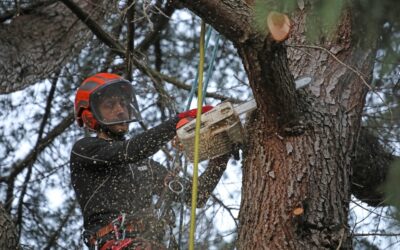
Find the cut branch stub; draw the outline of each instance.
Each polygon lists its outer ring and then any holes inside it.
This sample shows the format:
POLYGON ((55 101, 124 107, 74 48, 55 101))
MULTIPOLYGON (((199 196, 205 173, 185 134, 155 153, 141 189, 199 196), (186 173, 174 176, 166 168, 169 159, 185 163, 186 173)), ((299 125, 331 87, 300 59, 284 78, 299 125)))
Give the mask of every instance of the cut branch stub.
POLYGON ((291 25, 288 16, 284 14, 277 12, 273 11, 268 14, 267 19, 267 26, 272 38, 276 41, 279 42, 286 40, 289 34, 291 25))
POLYGON ((294 209, 293 212, 293 216, 298 217, 298 216, 302 216, 304 213, 304 209, 302 207, 298 207, 294 209))
POLYGON ((301 207, 297 207, 292 210, 292 223, 297 226, 297 229, 301 229, 304 225, 305 219, 304 212, 305 212, 303 207, 299 206, 301 207))

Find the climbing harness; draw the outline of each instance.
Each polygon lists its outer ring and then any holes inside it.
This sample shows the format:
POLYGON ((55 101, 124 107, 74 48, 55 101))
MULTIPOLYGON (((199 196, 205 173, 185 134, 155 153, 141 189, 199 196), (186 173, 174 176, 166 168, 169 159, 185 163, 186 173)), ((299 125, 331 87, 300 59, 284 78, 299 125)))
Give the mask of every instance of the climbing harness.
POLYGON ((115 250, 122 250, 125 246, 130 246, 134 238, 138 237, 139 233, 144 231, 145 228, 143 220, 133 220, 127 221, 127 216, 123 213, 110 223, 94 232, 85 231, 83 234, 85 244, 92 248, 92 249, 97 250, 101 247, 100 250, 112 249, 115 250))
MULTIPOLYGON (((85 231, 83 234, 85 244, 94 250, 121 250, 129 248, 135 250, 153 250, 155 249, 164 250, 168 249, 160 243, 147 239, 143 234, 147 228, 145 218, 139 218, 136 216, 129 215, 122 213, 122 214, 105 226, 99 229, 95 232, 85 231)), ((170 241, 173 242, 174 238, 170 241)))

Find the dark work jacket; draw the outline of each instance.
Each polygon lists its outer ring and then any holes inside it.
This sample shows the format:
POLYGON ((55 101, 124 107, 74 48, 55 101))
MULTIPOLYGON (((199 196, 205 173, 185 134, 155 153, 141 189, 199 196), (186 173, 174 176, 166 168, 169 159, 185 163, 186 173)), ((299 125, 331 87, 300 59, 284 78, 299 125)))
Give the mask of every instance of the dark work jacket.
POLYGON ((101 227, 105 225, 122 213, 135 214, 146 212, 150 209, 153 195, 162 193, 163 181, 168 171, 164 167, 147 158, 152 155, 175 136, 178 118, 173 118, 129 140, 107 140, 96 137, 88 137, 81 139, 75 143, 72 150, 70 163, 72 184, 83 214, 85 230, 101 227))

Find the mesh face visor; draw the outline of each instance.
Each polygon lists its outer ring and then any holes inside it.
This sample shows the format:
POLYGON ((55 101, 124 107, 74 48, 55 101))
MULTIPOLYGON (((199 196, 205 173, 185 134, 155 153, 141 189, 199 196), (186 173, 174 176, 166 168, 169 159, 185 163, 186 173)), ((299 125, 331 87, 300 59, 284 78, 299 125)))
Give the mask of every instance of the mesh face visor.
POLYGON ((99 123, 103 125, 111 125, 127 123, 140 120, 138 112, 134 105, 134 97, 133 88, 129 82, 122 81, 118 81, 105 85, 101 87, 91 94, 90 99, 90 104, 91 110, 94 116, 99 123))

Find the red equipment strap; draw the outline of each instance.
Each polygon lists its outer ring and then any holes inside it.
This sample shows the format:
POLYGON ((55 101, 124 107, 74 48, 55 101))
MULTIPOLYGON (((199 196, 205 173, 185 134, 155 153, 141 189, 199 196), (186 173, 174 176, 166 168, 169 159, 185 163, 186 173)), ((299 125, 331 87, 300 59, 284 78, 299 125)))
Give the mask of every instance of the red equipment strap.
POLYGON ((116 237, 115 238, 119 239, 119 231, 125 231, 125 233, 140 233, 144 231, 145 229, 145 225, 142 219, 132 219, 128 221, 125 222, 125 215, 122 215, 107 225, 99 229, 95 234, 90 237, 89 241, 90 245, 94 246, 98 240, 111 233, 114 233, 116 237))
POLYGON ((115 250, 119 250, 128 249, 125 247, 129 247, 129 249, 140 250, 167 250, 165 247, 159 244, 137 237, 133 238, 125 238, 127 239, 117 241, 113 240, 108 241, 104 244, 100 250, 110 250, 108 249, 115 250))
POLYGON ((120 241, 110 240, 105 243, 100 250, 106 250, 110 249, 115 250, 121 250, 128 246, 132 243, 132 239, 128 238, 127 239, 121 240, 120 241))

